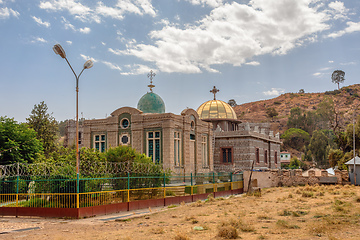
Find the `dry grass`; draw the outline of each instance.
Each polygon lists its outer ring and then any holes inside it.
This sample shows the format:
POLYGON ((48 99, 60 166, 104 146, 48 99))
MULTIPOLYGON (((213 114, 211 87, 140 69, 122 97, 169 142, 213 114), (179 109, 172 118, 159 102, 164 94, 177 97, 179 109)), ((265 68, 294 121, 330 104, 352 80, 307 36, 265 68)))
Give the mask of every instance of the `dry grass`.
MULTIPOLYGON (((158 212, 146 217, 133 218, 129 221, 110 221, 105 224, 101 222, 90 226, 75 224, 46 224, 40 230, 26 232, 28 240, 39 239, 39 236, 45 236, 49 233, 53 234, 51 238, 61 237, 65 239, 128 239, 147 240, 174 239, 178 240, 209 239, 215 240, 226 239, 299 239, 338 239, 360 239, 360 187, 346 186, 315 186, 273 188, 262 190, 261 196, 240 195, 235 197, 215 199, 209 196, 207 201, 199 201, 189 204, 181 204, 174 208, 165 207, 163 212, 158 212), (57 232, 59 236, 54 236, 57 232)), ((22 233, 12 233, 12 239, 20 238, 22 233)))

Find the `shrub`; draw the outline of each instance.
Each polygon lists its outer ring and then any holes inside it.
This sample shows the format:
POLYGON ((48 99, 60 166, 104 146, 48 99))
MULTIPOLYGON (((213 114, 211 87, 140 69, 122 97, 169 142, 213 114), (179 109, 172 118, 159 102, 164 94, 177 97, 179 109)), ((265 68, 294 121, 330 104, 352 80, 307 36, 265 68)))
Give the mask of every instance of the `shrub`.
POLYGON ((191 239, 187 236, 185 235, 187 234, 181 233, 177 233, 175 236, 174 240, 188 240, 191 239))
POLYGON ((218 228, 218 236, 226 239, 234 239, 238 238, 238 234, 236 229, 232 226, 222 226, 218 228))
POLYGON ((302 193, 302 197, 308 197, 309 198, 314 196, 314 193, 310 191, 305 191, 302 193))

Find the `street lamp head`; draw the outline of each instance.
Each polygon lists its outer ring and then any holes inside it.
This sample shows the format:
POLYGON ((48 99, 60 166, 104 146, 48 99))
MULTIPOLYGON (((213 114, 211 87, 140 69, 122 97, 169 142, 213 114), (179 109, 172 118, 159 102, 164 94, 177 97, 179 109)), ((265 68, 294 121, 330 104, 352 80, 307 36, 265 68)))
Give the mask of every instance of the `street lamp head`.
POLYGON ((55 44, 53 47, 53 51, 58 55, 59 55, 63 58, 66 58, 66 54, 64 50, 60 44, 55 44))
POLYGON ((88 69, 92 67, 93 66, 93 62, 91 60, 87 60, 84 64, 84 69, 88 69))

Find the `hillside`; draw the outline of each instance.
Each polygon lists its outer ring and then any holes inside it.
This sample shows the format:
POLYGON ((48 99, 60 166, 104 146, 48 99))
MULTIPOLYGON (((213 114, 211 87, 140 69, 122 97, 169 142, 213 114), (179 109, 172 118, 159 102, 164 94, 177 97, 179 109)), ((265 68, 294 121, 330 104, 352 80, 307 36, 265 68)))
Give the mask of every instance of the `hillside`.
POLYGON ((326 97, 332 98, 335 104, 335 110, 339 113, 339 122, 341 127, 344 128, 347 124, 352 123, 353 111, 360 103, 360 84, 356 84, 341 88, 340 90, 329 91, 324 93, 286 93, 272 99, 247 103, 235 106, 234 109, 239 119, 245 122, 271 122, 271 129, 275 132, 283 133, 287 129, 286 124, 292 108, 299 107, 303 110, 310 111, 316 110, 319 103, 326 97), (278 115, 272 119, 266 115, 266 110, 269 108, 274 108, 278 113, 278 115))

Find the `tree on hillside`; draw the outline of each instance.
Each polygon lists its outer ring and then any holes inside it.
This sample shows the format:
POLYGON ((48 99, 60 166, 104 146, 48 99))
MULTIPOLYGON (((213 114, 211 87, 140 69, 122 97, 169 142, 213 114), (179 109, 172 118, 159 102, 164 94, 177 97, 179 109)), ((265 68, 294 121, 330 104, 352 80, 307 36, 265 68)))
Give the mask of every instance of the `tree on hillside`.
POLYGON ((266 113, 268 117, 273 119, 274 117, 278 116, 278 113, 275 108, 271 107, 272 108, 267 108, 266 111, 266 113))
POLYGON ((344 82, 345 78, 344 79, 345 73, 345 72, 341 70, 335 70, 332 74, 331 78, 333 83, 337 84, 338 86, 338 90, 339 88, 339 83, 340 83, 344 82))
POLYGON ((11 164, 11 163, 22 162, 32 163, 36 159, 42 155, 42 150, 43 150, 41 142, 36 138, 36 132, 32 129, 28 127, 25 123, 18 123, 13 119, 5 117, 0 117, 0 165, 11 164))
POLYGON ((237 105, 237 104, 235 100, 234 99, 230 99, 228 102, 228 104, 232 107, 238 106, 237 105))
POLYGON ((298 107, 296 107, 291 109, 289 119, 288 117, 287 126, 290 128, 296 128, 301 129, 307 132, 311 135, 313 131, 317 128, 317 115, 312 111, 307 111, 307 112, 302 110, 298 107))
POLYGON ((302 129, 304 125, 304 117, 302 111, 299 107, 295 107, 290 110, 290 115, 288 119, 287 124, 289 128, 297 128, 302 129))
POLYGON ((331 148, 330 144, 330 140, 324 132, 325 131, 319 130, 315 130, 311 138, 309 146, 308 146, 312 153, 314 158, 315 162, 317 162, 320 167, 326 167, 329 165, 327 159, 328 159, 328 155, 331 148))
POLYGON ((58 131, 58 125, 55 119, 52 115, 47 112, 49 107, 45 104, 43 100, 40 104, 34 106, 33 110, 31 112, 30 116, 26 119, 29 126, 34 129, 37 133, 37 138, 42 142, 44 150, 45 155, 48 156, 52 152, 56 150, 56 143, 58 131))
POLYGON ((300 89, 298 93, 301 94, 305 93, 305 90, 304 89, 300 89))
POLYGON ((303 147, 309 143, 310 137, 309 133, 308 133, 303 130, 294 128, 289 128, 291 129, 286 130, 282 136, 281 137, 283 140, 284 138, 284 145, 295 149, 299 151, 301 151, 303 147))
POLYGON ((330 166, 333 167, 338 166, 338 162, 341 161, 344 156, 343 150, 342 152, 340 149, 331 149, 329 153, 329 156, 328 157, 330 166))

